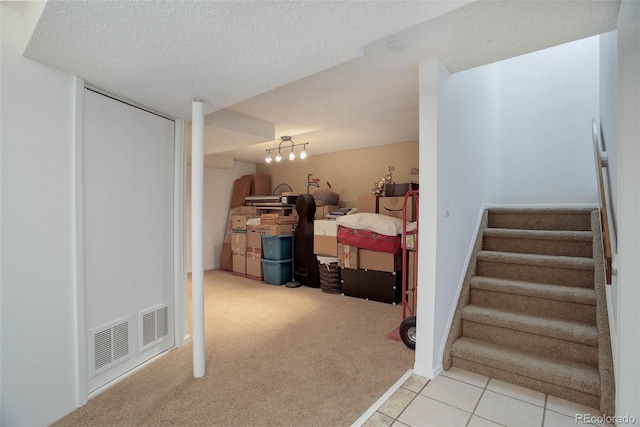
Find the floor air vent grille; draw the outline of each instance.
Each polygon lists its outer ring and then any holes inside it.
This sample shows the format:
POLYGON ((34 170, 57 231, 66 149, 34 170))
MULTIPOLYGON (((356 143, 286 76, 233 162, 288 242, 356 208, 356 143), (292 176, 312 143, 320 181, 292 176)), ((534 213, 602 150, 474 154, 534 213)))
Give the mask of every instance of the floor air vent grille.
POLYGON ((89 333, 92 344, 90 358, 92 362, 90 375, 94 376, 127 359, 130 357, 129 346, 129 318, 125 318, 93 330, 89 333))
POLYGON ((169 325, 169 313, 167 305, 162 305, 144 311, 140 313, 140 323, 141 327, 140 336, 140 350, 142 351, 162 341, 168 337, 169 325))

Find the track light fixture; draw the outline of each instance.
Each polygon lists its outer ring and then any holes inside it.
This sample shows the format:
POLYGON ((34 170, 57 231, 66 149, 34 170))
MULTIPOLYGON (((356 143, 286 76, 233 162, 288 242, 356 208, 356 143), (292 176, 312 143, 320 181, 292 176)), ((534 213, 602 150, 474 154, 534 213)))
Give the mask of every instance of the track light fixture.
POLYGON ((299 144, 294 144, 290 136, 282 136, 278 147, 276 148, 266 149, 267 153, 267 157, 265 159, 265 163, 271 163, 272 160, 275 160, 275 162, 280 162, 282 159, 282 155, 281 153, 282 149, 282 145, 286 143, 290 144, 291 150, 288 156, 290 160, 295 160, 296 156, 294 149, 295 146, 303 146, 303 149, 299 156, 301 159, 305 159, 307 156, 306 145, 309 143, 307 142, 299 144), (273 159, 272 158, 270 152, 277 149, 278 151, 277 156, 273 159))

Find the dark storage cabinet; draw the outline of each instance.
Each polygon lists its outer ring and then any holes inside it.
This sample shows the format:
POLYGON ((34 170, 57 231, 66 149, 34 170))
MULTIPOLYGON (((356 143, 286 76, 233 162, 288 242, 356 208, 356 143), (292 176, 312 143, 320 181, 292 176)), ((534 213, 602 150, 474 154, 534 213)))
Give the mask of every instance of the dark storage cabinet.
POLYGON ((342 290, 344 295, 377 301, 387 303, 397 303, 401 302, 401 284, 402 276, 401 271, 391 272, 385 272, 370 270, 342 268, 341 274, 342 290))

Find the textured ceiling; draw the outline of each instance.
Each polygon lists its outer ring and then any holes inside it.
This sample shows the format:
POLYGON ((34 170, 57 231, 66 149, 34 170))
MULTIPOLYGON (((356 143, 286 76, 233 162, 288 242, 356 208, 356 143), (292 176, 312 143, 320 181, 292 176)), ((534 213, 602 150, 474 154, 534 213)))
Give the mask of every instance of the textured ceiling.
POLYGON ((414 1, 82 1, 49 1, 46 6, 25 51, 25 56, 79 76, 97 87, 174 117, 190 119, 192 98, 203 98, 210 113, 282 85, 357 57, 362 46, 394 32, 433 18, 468 2, 444 1, 436 2, 414 1))
MULTIPOLYGON (((274 124, 276 141, 283 135, 293 135, 295 143, 309 142, 309 155, 418 139, 418 62, 437 56, 453 73, 615 29, 619 1, 545 1, 493 0, 472 2, 383 1, 203 2, 48 2, 25 52, 27 56, 80 76, 92 84, 117 95, 174 117, 190 118, 192 97, 204 97, 209 113, 224 108, 274 124), (396 39, 405 47, 395 54, 385 46, 396 39)), ((266 149, 279 145, 238 131, 206 126, 205 151, 257 164, 263 161, 266 149)))

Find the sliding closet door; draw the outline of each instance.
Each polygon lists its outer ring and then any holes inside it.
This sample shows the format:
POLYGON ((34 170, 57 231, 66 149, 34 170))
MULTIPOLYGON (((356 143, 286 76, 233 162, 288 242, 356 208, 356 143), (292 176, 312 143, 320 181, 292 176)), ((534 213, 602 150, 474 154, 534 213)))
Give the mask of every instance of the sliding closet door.
POLYGON ((94 390, 174 345, 173 328, 173 164, 174 122, 85 89, 85 269, 89 391, 94 390))

